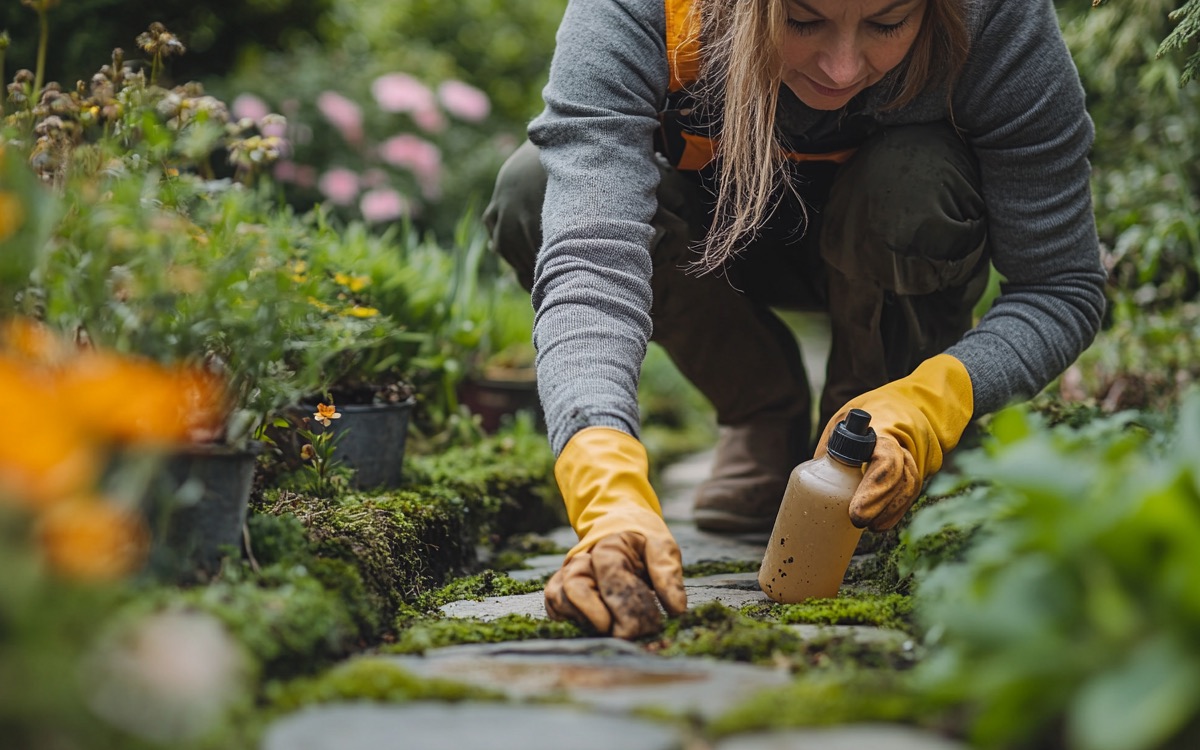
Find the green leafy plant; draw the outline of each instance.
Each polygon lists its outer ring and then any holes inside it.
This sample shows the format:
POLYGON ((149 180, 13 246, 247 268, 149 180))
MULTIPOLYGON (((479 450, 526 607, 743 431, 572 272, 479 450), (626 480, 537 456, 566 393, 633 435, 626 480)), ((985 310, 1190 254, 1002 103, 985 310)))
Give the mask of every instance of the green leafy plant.
POLYGON ((1073 428, 1065 424, 1049 429, 1039 417, 1018 409, 1001 412, 992 422, 993 437, 981 449, 959 458, 963 473, 987 489, 957 496, 918 513, 906 534, 911 544, 957 525, 976 528, 960 559, 937 563, 918 575, 916 610, 934 651, 921 669, 926 685, 948 702, 962 705, 973 739, 984 747, 1031 747, 1046 742, 1081 750, 1143 750, 1194 746, 1200 735, 1200 654, 1194 634, 1200 630, 1200 587, 1195 586, 1195 571, 1200 569, 1200 473, 1200 433, 1200 394, 1193 393, 1181 406, 1175 428, 1162 435, 1147 432, 1129 412, 1073 428))

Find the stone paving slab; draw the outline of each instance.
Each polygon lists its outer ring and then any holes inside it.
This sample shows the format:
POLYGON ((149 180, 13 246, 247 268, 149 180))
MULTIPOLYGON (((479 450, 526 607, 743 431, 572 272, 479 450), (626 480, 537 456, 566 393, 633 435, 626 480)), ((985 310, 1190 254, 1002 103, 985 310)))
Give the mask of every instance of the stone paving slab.
POLYGON ((825 728, 819 728, 741 735, 719 743, 715 746, 715 750, 966 750, 969 746, 949 739, 937 734, 902 725, 888 724, 862 724, 825 728))
POLYGON ((507 575, 515 580, 528 581, 547 578, 559 569, 562 565, 564 555, 558 554, 551 555, 539 555, 524 559, 526 569, 506 571, 507 575))
POLYGON ((525 615, 539 619, 546 619, 542 592, 498 597, 487 597, 480 601, 466 600, 451 602, 439 608, 445 615, 455 618, 473 618, 485 621, 490 621, 510 614, 525 615))
POLYGON ((564 698, 606 712, 625 713, 652 707, 678 714, 712 718, 726 711, 736 700, 755 691, 781 686, 792 679, 786 670, 699 658, 665 658, 651 655, 636 646, 610 638, 597 638, 456 646, 428 651, 422 656, 379 656, 419 676, 440 678, 501 691, 513 699, 564 698))
POLYGON ((314 707, 285 717, 270 728, 260 746, 260 750, 477 750, 560 750, 567 747, 578 750, 683 750, 683 740, 672 728, 635 718, 609 716, 569 707, 547 706, 514 706, 483 703, 446 704, 423 702, 395 705, 379 703, 355 702, 314 707))
POLYGON ((827 625, 800 624, 787 626, 807 641, 834 637, 851 639, 858 643, 866 645, 893 646, 909 652, 916 648, 916 641, 912 635, 901 630, 864 625, 827 625))
MULTIPOLYGON (((546 618, 542 592, 534 592, 529 594, 489 597, 479 600, 462 600, 448 603, 440 608, 446 616, 457 618, 473 618, 489 621, 511 614, 525 615, 540 619, 546 618)), ((756 583, 753 589, 739 586, 695 585, 691 582, 699 579, 687 579, 684 584, 690 608, 715 600, 735 609, 750 603, 771 603, 769 599, 759 590, 756 583)))

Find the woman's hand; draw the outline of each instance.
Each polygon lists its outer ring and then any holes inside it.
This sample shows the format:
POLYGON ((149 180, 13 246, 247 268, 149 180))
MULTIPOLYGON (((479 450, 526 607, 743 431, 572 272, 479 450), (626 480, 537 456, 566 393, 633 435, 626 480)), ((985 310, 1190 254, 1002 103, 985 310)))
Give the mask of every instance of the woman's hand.
POLYGON ((636 532, 624 532, 604 537, 590 551, 576 554, 550 579, 545 588, 545 607, 551 619, 588 623, 600 633, 609 633, 618 638, 632 639, 658 632, 662 624, 659 602, 671 614, 680 614, 686 610, 686 595, 683 588, 681 559, 678 547, 669 536, 649 539, 636 532))
POLYGON ((661 507, 648 479, 648 463, 644 447, 633 436, 612 428, 592 427, 577 432, 566 445, 555 464, 555 473, 572 525, 581 540, 568 554, 562 569, 552 576, 545 589, 545 605, 549 617, 589 624, 599 632, 629 639, 659 631, 662 622, 659 601, 669 614, 680 614, 687 609, 680 551, 661 515, 661 507))
POLYGON ((925 361, 911 374, 853 399, 840 410, 827 425, 815 451, 817 457, 825 454, 828 439, 834 428, 853 407, 871 414, 871 424, 877 435, 876 445, 850 506, 851 521, 857 526, 879 531, 895 526, 919 495, 926 479, 941 468, 945 454, 956 446, 973 413, 973 392, 970 377, 962 363, 950 355, 942 354, 925 361))

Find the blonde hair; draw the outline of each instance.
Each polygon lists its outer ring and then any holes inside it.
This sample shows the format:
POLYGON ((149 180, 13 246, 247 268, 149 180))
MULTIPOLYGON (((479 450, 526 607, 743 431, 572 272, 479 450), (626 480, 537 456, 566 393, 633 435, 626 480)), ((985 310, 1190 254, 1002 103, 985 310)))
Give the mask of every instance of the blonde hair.
MULTIPOLYGON (((772 211, 774 194, 781 189, 794 194, 807 215, 807 210, 790 181, 787 158, 776 133, 776 110, 783 73, 781 47, 787 24, 785 0, 695 0, 690 12, 700 14, 699 22, 690 25, 700 31, 701 57, 699 77, 694 89, 699 99, 699 109, 720 135, 716 150, 716 167, 720 174, 712 226, 702 243, 700 258, 692 263, 693 270, 702 273, 718 270, 752 240, 772 211)), ((896 109, 911 102, 940 74, 951 88, 968 56, 969 44, 963 0, 928 0, 922 24, 893 89, 896 93, 883 109, 896 109)))

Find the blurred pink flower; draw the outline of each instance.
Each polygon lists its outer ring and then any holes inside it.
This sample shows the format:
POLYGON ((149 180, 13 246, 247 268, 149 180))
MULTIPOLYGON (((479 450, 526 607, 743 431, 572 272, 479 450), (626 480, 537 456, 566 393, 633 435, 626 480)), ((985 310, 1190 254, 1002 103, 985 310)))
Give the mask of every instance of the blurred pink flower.
POLYGON ((381 109, 386 112, 413 112, 431 109, 435 106, 433 94, 425 84, 407 74, 398 72, 383 75, 375 79, 371 86, 372 93, 381 109))
POLYGON ((333 204, 343 206, 352 204, 359 191, 359 180, 357 174, 347 168, 335 167, 322 174, 318 183, 318 188, 333 204))
POLYGON ((297 186, 308 189, 313 188, 317 182, 317 175, 316 170, 312 165, 297 164, 294 181, 297 186))
POLYGON ((430 142, 412 134, 401 134, 392 137, 383 142, 379 148, 380 157, 387 163, 395 166, 409 169, 420 176, 440 173, 441 164, 440 151, 437 146, 430 142))
POLYGON ((251 119, 256 123, 269 114, 270 110, 266 102, 254 94, 242 93, 235 98, 231 105, 231 113, 235 121, 245 118, 251 119))
POLYGON ((380 156, 386 163, 409 170, 414 173, 425 197, 432 199, 440 196, 440 183, 442 167, 440 150, 432 143, 412 134, 400 134, 385 141, 380 145, 379 152, 380 156))
POLYGON ((266 137, 272 137, 285 138, 287 134, 288 126, 286 118, 277 114, 269 114, 259 119, 259 128, 262 135, 266 137))
POLYGON ((437 96, 445 110, 455 117, 470 122, 479 122, 487 118, 490 112, 490 101, 487 95, 481 90, 463 82, 455 80, 448 80, 439 85, 437 92, 437 96))
POLYGON ((362 195, 359 206, 364 219, 369 222, 381 222, 392 221, 412 214, 412 204, 403 196, 393 189, 384 187, 371 190, 362 195))
POLYGON ((363 136, 362 110, 355 102, 336 92, 327 90, 320 93, 317 98, 317 107, 326 119, 337 128, 346 141, 354 145, 361 143, 363 136))
POLYGON ((360 183, 364 189, 371 189, 381 187, 388 183, 389 177, 387 172, 378 168, 367 169, 361 176, 360 183))
POLYGON ((298 165, 294 162, 287 160, 280 160, 274 165, 273 172, 273 176, 277 181, 287 183, 295 182, 298 165))
POLYGON ((412 120, 423 130, 429 133, 438 133, 444 130, 447 124, 446 119, 440 110, 435 107, 426 109, 418 110, 411 113, 412 120))

